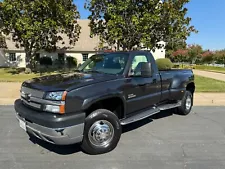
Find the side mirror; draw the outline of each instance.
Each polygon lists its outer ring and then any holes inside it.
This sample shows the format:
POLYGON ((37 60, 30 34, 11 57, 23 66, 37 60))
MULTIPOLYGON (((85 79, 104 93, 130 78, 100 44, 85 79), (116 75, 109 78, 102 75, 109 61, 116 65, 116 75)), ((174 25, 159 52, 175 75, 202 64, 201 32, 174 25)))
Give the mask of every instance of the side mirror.
POLYGON ((141 68, 141 76, 144 77, 151 77, 152 76, 152 72, 151 63, 142 63, 141 68))

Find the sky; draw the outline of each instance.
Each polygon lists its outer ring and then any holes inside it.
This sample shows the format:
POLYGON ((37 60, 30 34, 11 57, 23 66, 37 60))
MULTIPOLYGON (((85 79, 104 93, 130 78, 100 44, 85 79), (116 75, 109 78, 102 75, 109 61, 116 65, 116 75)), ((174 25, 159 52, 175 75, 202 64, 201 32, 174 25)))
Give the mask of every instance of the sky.
MULTIPOLYGON (((225 0, 189 0, 191 1, 187 4, 188 12, 187 16, 191 17, 192 18, 191 25, 194 25, 195 27, 199 32, 196 34, 191 34, 187 41, 188 44, 200 44, 204 49, 217 50, 221 49, 225 49, 225 9, 224 11, 225 4, 225 0)), ((85 0, 74 0, 74 2, 77 6, 80 13, 82 19, 86 19, 88 17, 89 13, 88 11, 84 9, 84 6, 85 0)))

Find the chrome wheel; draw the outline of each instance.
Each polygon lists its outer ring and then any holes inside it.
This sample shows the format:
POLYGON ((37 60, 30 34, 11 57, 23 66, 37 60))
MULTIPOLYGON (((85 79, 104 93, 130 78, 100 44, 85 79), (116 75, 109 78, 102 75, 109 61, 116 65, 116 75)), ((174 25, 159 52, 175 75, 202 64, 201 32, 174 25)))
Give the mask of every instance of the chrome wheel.
POLYGON ((187 96, 186 100, 186 104, 185 105, 187 110, 190 110, 192 105, 192 100, 191 96, 187 96))
POLYGON ((90 141, 90 142, 96 146, 105 146, 110 143, 113 138, 114 134, 114 129, 112 125, 109 121, 105 120, 98 120, 100 121, 96 121, 90 128, 88 133, 88 137, 90 141))

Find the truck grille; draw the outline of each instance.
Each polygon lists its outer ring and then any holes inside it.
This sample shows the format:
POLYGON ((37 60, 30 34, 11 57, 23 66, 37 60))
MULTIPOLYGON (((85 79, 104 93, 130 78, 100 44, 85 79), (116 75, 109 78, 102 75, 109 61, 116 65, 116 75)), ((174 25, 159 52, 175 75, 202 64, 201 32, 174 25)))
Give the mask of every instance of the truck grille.
POLYGON ((32 107, 36 109, 41 109, 41 103, 38 101, 41 100, 43 98, 44 94, 44 92, 42 91, 37 90, 29 88, 22 86, 21 91, 21 98, 23 102, 23 104, 28 105, 30 107, 32 107))
POLYGON ((42 91, 37 90, 22 86, 21 91, 22 92, 26 94, 30 94, 32 97, 43 98, 44 94, 44 92, 42 91))

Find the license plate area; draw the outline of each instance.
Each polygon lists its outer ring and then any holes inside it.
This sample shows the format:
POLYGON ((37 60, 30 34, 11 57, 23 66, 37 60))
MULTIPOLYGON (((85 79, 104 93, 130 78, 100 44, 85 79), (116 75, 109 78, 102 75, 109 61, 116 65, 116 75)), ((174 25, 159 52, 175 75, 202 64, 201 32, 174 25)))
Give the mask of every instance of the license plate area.
POLYGON ((19 125, 25 132, 26 130, 26 123, 24 121, 20 120, 19 121, 19 125))

